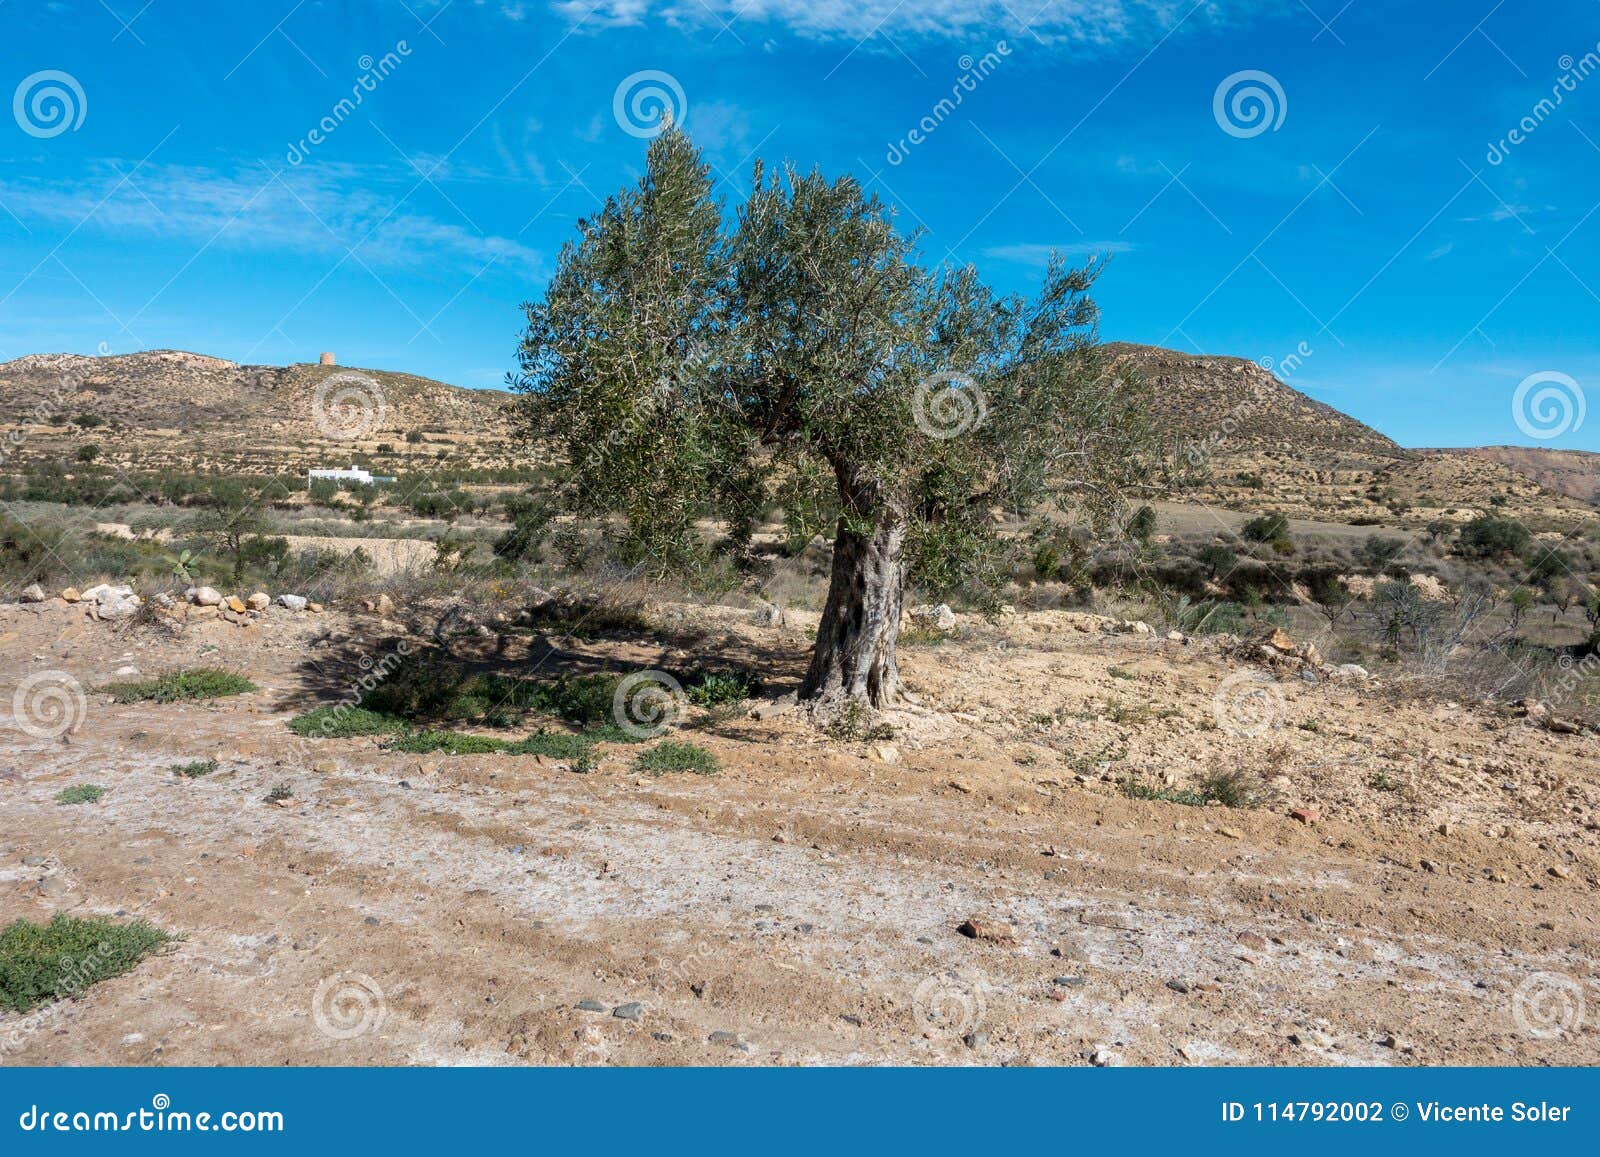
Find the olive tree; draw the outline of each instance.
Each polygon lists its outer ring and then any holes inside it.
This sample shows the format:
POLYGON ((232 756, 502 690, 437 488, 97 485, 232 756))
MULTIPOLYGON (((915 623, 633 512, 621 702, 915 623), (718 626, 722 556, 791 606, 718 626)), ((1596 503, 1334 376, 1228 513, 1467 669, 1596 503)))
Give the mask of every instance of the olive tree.
MULTIPOLYGON (((514 376, 526 435, 566 452, 558 505, 541 504, 538 519, 560 510, 614 521, 624 557, 661 573, 694 565, 715 548, 744 552, 760 514, 773 503, 821 513, 834 530, 829 587, 802 698, 886 706, 900 695, 896 644, 908 574, 930 590, 994 592, 1004 580, 1008 548, 995 514, 1031 517, 1054 500, 1105 531, 1126 518, 1122 499, 1141 478, 1145 434, 1137 392, 1106 371, 1096 344, 1097 308, 1087 294, 1101 267, 1052 262, 1033 298, 995 294, 970 267, 928 267, 919 261, 918 236, 897 231, 894 213, 853 178, 756 165, 749 194, 730 216, 716 199, 709 169, 683 131, 671 127, 649 146, 644 176, 578 225, 541 300, 523 305, 528 323, 514 376), (723 542, 709 545, 696 531, 702 520, 723 528, 723 542)), ((527 510, 511 540, 525 548, 537 531, 527 510)))

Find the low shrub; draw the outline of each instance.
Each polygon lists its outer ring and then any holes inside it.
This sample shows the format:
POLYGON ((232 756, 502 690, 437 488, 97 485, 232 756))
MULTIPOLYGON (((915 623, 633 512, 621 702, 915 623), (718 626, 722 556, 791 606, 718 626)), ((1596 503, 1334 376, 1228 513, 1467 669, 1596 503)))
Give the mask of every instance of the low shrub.
POLYGON ((95 983, 130 971, 149 953, 174 938, 142 920, 121 924, 106 918, 77 918, 58 912, 47 925, 19 918, 0 930, 0 1008, 15 1012, 26 1012, 49 1001, 77 997, 95 983))
POLYGON ((252 692, 259 690, 251 681, 236 673, 216 668, 200 668, 170 674, 147 680, 112 684, 101 689, 112 696, 116 703, 129 703, 145 701, 161 703, 223 697, 252 692))

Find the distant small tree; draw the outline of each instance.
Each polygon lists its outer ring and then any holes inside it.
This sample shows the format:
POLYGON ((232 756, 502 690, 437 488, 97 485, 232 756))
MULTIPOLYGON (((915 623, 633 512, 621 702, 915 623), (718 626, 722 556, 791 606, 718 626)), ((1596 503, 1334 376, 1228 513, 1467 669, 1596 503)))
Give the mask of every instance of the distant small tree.
POLYGON ((734 226, 725 228, 712 173, 682 130, 670 127, 650 144, 641 181, 612 195, 565 246, 543 300, 524 306, 528 322, 515 378, 526 435, 565 447, 567 481, 550 507, 587 517, 620 516, 622 560, 653 574, 702 569, 712 548, 743 557, 758 519, 778 495, 828 511, 834 530, 829 588, 801 697, 885 706, 900 697, 896 644, 908 573, 933 590, 993 592, 1009 574, 1002 564, 1012 544, 998 534, 990 512, 1030 513, 1046 499, 1074 508, 1109 533, 1130 490, 1142 483, 1146 435, 1137 392, 1107 372, 1096 346, 1097 309, 1087 294, 1100 269, 1052 262, 1035 299, 995 295, 968 268, 930 269, 919 264, 915 238, 896 231, 893 212, 855 180, 786 169, 774 179, 760 163, 734 226), (723 527, 723 541, 709 549, 695 530, 703 518, 723 527))
POLYGON ((1265 543, 1287 540, 1288 534, 1288 520, 1282 513, 1270 512, 1247 521, 1240 529, 1240 533, 1248 542, 1265 543))
POLYGON ((76 453, 76 457, 79 462, 87 464, 92 463, 96 460, 100 452, 99 446, 93 443, 80 446, 76 453))
POLYGON ((414 429, 405 432, 405 440, 407 444, 420 444, 424 439, 423 434, 421 430, 414 429))
POLYGON ((1137 510, 1127 524, 1127 533, 1130 538, 1140 542, 1147 542, 1155 531, 1156 523, 1156 513, 1150 505, 1144 505, 1137 510))
POLYGON ((1464 556, 1487 559, 1520 554, 1528 547, 1532 536, 1525 526, 1515 520, 1483 515, 1470 521, 1461 528, 1457 548, 1464 556))
POLYGON ((1512 631, 1518 629, 1524 616, 1535 604, 1535 599, 1532 592, 1527 587, 1519 586, 1511 591, 1507 598, 1507 603, 1510 613, 1509 626, 1512 631))
POLYGON ((1214 542, 1202 548, 1196 556, 1197 561, 1207 568, 1208 578, 1215 579, 1221 574, 1231 570, 1237 559, 1236 553, 1220 542, 1214 542))
POLYGON ((205 492, 205 503, 195 521, 195 530, 215 548, 233 559, 232 575, 235 582, 242 581, 246 560, 244 550, 247 541, 267 528, 268 522, 264 509, 265 497, 259 489, 238 478, 222 478, 212 482, 205 492))
POLYGON ((1448 519, 1436 519, 1429 522, 1425 529, 1430 541, 1437 544, 1446 540, 1454 533, 1455 524, 1448 519))
POLYGON ((1405 548, 1405 540, 1396 538, 1386 538, 1376 535, 1371 535, 1362 543, 1361 554, 1363 561, 1373 574, 1382 574, 1405 548))
POLYGON ((1357 596, 1335 567, 1321 567, 1302 572, 1301 578, 1313 603, 1328 622, 1331 631, 1346 615, 1357 596))

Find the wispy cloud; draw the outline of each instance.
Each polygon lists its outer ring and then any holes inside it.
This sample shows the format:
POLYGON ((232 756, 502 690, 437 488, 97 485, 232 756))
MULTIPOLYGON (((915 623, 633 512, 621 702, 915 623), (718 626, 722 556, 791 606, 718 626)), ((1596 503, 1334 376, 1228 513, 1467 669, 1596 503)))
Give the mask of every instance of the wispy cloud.
POLYGON ((982 250, 982 255, 989 259, 1042 268, 1047 267, 1053 253, 1067 258, 1106 255, 1129 252, 1135 248, 1130 242, 1108 241, 1076 242, 1060 244, 1022 243, 990 247, 982 250))
POLYGON ((882 32, 885 36, 960 37, 982 30, 991 37, 997 29, 1058 43, 1108 46, 1166 31, 1196 9, 1206 10, 1196 15, 1217 21, 1216 5, 1175 0, 1048 0, 1041 6, 1029 0, 825 0, 554 0, 551 7, 574 23, 588 27, 640 25, 653 20, 684 28, 760 25, 782 25, 798 35, 817 40, 863 40, 882 32))
POLYGON ((492 259, 502 267, 540 274, 545 270, 541 255, 514 239, 481 232, 468 221, 441 220, 400 201, 416 174, 404 184, 390 180, 380 196, 369 172, 338 165, 274 172, 259 166, 226 171, 183 165, 145 166, 132 178, 105 164, 85 180, 71 183, 0 179, 0 200, 25 221, 119 234, 140 233, 210 247, 341 255, 350 252, 367 264, 419 268, 457 267, 475 271, 492 259))

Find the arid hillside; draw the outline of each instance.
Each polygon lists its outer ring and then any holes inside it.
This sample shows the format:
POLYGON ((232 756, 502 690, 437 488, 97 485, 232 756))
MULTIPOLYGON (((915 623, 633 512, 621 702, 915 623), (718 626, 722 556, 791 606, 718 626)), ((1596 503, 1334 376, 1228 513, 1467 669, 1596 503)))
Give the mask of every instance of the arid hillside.
MULTIPOLYGON (((83 446, 94 445, 98 462, 130 473, 185 472, 297 473, 311 467, 362 463, 380 474, 447 469, 491 470, 531 465, 504 412, 513 395, 499 390, 471 390, 404 373, 323 365, 251 366, 177 350, 111 356, 33 355, 0 365, 0 407, 11 417, 8 469, 48 460, 72 463, 83 446)), ((1463 522, 1491 507, 1543 529, 1567 529, 1594 516, 1600 454, 1505 447, 1442 451, 1409 451, 1361 422, 1296 391, 1255 362, 1113 342, 1106 347, 1114 372, 1132 372, 1151 384, 1152 417, 1181 485, 1172 498, 1245 512, 1274 508, 1296 518, 1367 525, 1420 527, 1437 518, 1463 522)))
POLYGON ((269 473, 348 463, 351 457, 383 455, 400 469, 415 461, 469 453, 474 464, 488 466, 505 458, 508 430, 501 413, 510 396, 502 391, 468 390, 410 374, 325 365, 253 366, 181 351, 149 351, 117 356, 33 355, 0 364, 0 406, 21 431, 16 458, 72 457, 79 445, 96 444, 103 462, 142 472, 165 470, 269 473))
POLYGON ((1119 371, 1136 373, 1151 386, 1151 417, 1171 456, 1171 467, 1188 486, 1175 496, 1236 510, 1277 509, 1297 518, 1368 525, 1421 526, 1437 518, 1461 523, 1491 508, 1542 526, 1566 528, 1595 516, 1593 482, 1585 492, 1577 477, 1586 460, 1600 457, 1529 448, 1435 451, 1409 450, 1362 423, 1291 388, 1259 364, 1240 358, 1196 355, 1154 347, 1112 342, 1105 348, 1119 371))

